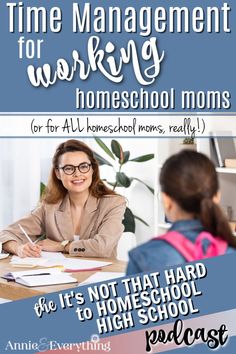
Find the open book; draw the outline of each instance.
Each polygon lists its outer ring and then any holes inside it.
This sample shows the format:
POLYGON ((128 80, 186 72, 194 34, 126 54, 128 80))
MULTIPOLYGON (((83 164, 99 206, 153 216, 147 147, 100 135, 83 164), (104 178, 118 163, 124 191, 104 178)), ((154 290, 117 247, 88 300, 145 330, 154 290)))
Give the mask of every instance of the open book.
POLYGON ((76 283, 77 281, 76 279, 71 276, 67 273, 62 272, 60 269, 54 268, 43 268, 45 269, 32 270, 13 272, 8 273, 1 277, 3 278, 10 281, 14 281, 20 284, 30 287, 44 286, 61 284, 76 283))

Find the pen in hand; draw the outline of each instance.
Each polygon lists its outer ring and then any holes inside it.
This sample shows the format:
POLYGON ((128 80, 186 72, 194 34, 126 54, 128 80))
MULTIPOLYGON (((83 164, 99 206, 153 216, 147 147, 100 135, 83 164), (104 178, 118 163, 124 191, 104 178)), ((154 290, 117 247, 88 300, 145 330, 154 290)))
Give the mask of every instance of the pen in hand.
POLYGON ((32 245, 33 243, 33 242, 24 229, 19 223, 18 225, 19 227, 25 236, 32 245))
POLYGON ((16 254, 22 258, 27 257, 40 257, 41 249, 39 246, 34 243, 24 229, 19 223, 18 225, 19 227, 28 241, 29 242, 28 245, 30 246, 27 246, 27 244, 22 246, 19 246, 20 250, 16 254))

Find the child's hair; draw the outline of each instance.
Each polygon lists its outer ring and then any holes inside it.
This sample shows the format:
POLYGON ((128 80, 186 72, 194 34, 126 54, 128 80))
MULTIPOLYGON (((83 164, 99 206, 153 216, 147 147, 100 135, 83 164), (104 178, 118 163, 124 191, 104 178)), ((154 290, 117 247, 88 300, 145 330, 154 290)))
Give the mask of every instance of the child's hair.
POLYGON ((182 151, 168 158, 161 169, 160 180, 161 191, 165 193, 176 201, 176 202, 185 212, 193 213, 195 217, 200 219, 205 230, 209 232, 214 236, 218 236, 227 241, 229 245, 236 247, 236 240, 231 231, 228 221, 220 208, 213 200, 219 190, 219 184, 216 170, 214 165, 208 157, 201 153, 189 150, 182 150, 182 151))

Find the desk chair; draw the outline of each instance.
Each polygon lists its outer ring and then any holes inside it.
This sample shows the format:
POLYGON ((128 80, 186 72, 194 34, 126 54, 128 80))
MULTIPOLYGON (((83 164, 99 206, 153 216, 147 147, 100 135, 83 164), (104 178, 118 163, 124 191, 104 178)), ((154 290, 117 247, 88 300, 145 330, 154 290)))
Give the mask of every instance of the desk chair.
POLYGON ((124 233, 123 233, 118 243, 117 250, 117 259, 120 260, 124 261, 128 261, 128 253, 132 248, 136 247, 136 239, 135 234, 134 234, 130 232, 126 232, 124 233))

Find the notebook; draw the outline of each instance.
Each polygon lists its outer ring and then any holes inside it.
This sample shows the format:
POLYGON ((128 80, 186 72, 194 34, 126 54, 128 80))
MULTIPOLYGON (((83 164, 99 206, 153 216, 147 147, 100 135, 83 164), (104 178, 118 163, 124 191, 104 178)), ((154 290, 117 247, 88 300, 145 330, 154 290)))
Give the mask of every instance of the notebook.
POLYGON ((44 269, 15 272, 10 272, 1 277, 9 281, 14 281, 25 286, 29 287, 33 287, 53 285, 73 283, 77 283, 77 279, 73 278, 70 274, 61 272, 61 270, 56 268, 44 268, 44 269))

